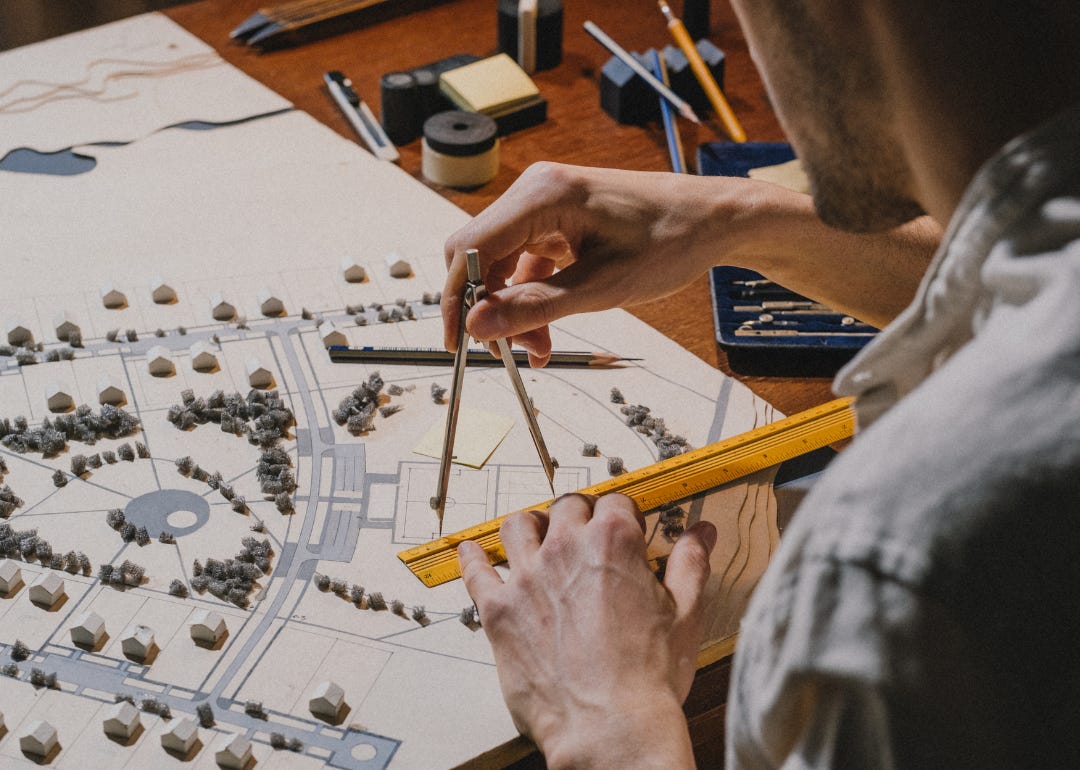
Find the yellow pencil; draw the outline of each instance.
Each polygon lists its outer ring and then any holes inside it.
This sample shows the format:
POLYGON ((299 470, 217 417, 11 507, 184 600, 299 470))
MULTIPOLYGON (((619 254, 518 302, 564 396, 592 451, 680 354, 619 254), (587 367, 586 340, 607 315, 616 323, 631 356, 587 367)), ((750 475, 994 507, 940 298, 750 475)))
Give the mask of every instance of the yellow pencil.
POLYGON ((736 117, 704 61, 701 57, 681 20, 675 17, 665 0, 658 0, 659 8, 667 20, 667 26, 673 38, 686 57, 695 76, 701 85, 713 108, 725 129, 734 142, 746 142, 746 134, 736 117))

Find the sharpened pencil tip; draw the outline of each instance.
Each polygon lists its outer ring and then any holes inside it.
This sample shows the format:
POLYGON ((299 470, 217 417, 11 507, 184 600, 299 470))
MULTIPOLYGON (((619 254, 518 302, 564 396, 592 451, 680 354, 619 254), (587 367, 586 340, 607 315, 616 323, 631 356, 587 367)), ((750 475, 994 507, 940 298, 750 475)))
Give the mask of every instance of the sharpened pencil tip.
POLYGON ((701 118, 698 117, 698 113, 693 111, 693 107, 686 104, 678 108, 678 113, 692 123, 696 123, 701 126, 701 118))

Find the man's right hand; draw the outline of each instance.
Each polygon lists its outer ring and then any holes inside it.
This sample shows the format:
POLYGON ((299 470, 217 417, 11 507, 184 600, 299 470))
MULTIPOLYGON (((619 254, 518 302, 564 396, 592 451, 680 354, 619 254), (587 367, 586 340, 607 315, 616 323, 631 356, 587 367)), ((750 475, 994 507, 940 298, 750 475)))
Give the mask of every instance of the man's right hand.
MULTIPOLYGON (((548 323, 570 314, 628 306, 671 294, 700 276, 724 250, 717 237, 727 219, 719 208, 735 196, 717 195, 718 181, 667 173, 633 172, 538 163, 528 168, 500 199, 446 241, 445 253, 449 271, 442 299, 446 349, 456 350, 458 335, 458 312, 466 279, 465 249, 477 248, 488 296, 472 309, 466 322, 470 335, 484 342, 507 336, 529 351, 531 363, 537 367, 546 363, 551 347, 548 323)), ((756 184, 745 180, 729 180, 732 186, 756 184)))
POLYGON ((445 251, 449 271, 442 298, 446 349, 456 350, 460 306, 467 275, 465 249, 477 248, 488 296, 471 310, 466 321, 470 335, 484 342, 508 336, 528 351, 533 367, 546 364, 551 348, 548 324, 566 315, 633 305, 669 295, 688 285, 716 263, 753 269, 789 289, 879 327, 889 322, 911 299, 941 236, 941 228, 927 216, 885 233, 865 235, 846 233, 825 226, 817 216, 809 196, 761 181, 654 172, 625 171, 539 163, 528 168, 506 193, 447 241, 445 251))

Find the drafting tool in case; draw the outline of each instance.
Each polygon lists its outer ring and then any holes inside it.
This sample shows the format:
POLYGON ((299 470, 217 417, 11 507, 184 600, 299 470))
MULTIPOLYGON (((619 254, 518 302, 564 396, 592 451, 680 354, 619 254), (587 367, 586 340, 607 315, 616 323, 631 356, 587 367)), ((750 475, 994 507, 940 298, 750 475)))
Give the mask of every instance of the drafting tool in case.
MULTIPOLYGON (((741 434, 581 489, 581 493, 596 495, 618 492, 631 497, 642 511, 650 511, 665 503, 678 501, 850 437, 854 431, 854 415, 850 399, 844 397, 741 434)), ((400 552, 397 557, 426 585, 432 587, 461 577, 455 548, 464 540, 472 540, 483 547, 493 565, 507 560, 498 532, 505 515, 458 532, 400 552)), ((546 510, 554 501, 549 500, 523 510, 546 510)))

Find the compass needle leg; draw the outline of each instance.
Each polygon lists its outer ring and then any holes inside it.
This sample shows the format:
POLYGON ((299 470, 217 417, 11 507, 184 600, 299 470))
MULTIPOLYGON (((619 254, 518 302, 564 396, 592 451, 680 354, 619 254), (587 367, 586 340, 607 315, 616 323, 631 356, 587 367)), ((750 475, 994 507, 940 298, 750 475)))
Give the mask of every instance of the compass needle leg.
MULTIPOLYGON (((468 277, 460 310, 459 320, 458 345, 454 360, 454 367, 440 468, 438 489, 436 495, 430 499, 430 505, 436 511, 439 521, 439 534, 441 538, 453 451, 465 369, 467 361, 467 344, 466 318, 470 309, 488 293, 482 280, 478 251, 470 248, 466 252, 468 277)), ((545 443, 508 342, 504 337, 496 341, 503 362, 520 405, 553 495, 554 465, 545 443)))

